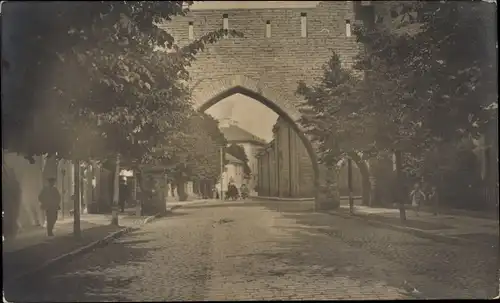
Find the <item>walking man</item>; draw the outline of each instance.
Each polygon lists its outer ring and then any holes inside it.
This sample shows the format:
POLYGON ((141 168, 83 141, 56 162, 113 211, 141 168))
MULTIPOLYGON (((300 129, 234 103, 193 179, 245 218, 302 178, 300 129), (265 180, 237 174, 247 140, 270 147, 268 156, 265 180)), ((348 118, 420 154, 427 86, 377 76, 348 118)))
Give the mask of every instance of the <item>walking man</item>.
POLYGON ((43 188, 38 198, 41 204, 41 207, 44 211, 46 215, 47 228, 47 232, 48 236, 53 236, 53 229, 58 217, 58 212, 60 209, 61 196, 58 190, 55 186, 55 178, 48 178, 48 185, 43 188))

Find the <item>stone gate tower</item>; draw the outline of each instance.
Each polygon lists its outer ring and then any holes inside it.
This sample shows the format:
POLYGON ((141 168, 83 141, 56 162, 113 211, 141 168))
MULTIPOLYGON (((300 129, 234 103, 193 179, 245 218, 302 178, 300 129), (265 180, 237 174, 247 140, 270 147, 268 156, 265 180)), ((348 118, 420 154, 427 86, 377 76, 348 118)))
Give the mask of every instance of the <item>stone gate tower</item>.
POLYGON ((317 209, 330 209, 338 206, 338 194, 335 177, 332 169, 318 163, 315 148, 296 122, 301 117, 297 106, 301 101, 295 93, 298 81, 302 80, 309 84, 314 84, 317 77, 322 75, 322 67, 331 57, 333 50, 337 53, 346 67, 350 67, 360 48, 351 30, 353 23, 369 20, 374 10, 368 1, 326 1, 324 2, 304 2, 298 7, 251 9, 193 10, 186 16, 176 17, 163 28, 174 36, 179 46, 183 46, 209 32, 225 28, 243 33, 244 37, 228 37, 208 47, 201 53, 197 55, 197 59, 190 68, 192 97, 195 106, 200 110, 204 110, 230 95, 241 93, 263 103, 276 112, 295 128, 305 145, 312 160, 315 173, 316 201, 317 209))

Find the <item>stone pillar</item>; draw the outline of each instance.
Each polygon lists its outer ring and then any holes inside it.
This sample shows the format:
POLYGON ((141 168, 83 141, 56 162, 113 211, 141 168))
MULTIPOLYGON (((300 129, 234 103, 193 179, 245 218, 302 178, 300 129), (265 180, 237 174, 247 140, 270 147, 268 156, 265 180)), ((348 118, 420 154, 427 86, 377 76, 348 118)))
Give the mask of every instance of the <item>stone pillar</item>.
POLYGON ((316 186, 315 205, 316 211, 325 211, 329 210, 336 209, 340 206, 340 199, 337 184, 336 174, 334 168, 325 166, 324 164, 318 164, 319 171, 318 174, 318 179, 316 180, 317 188, 316 186))

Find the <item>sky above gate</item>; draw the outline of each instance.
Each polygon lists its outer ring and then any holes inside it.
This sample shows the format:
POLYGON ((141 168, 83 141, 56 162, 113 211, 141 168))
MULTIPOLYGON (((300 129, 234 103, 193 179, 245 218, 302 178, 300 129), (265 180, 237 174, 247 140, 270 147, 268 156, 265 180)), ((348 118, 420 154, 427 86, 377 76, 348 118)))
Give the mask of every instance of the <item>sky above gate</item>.
POLYGON ((218 120, 229 119, 236 121, 238 126, 263 139, 269 142, 272 140, 272 128, 278 117, 276 113, 261 103, 249 97, 240 94, 236 94, 222 100, 205 111, 218 120))
MULTIPOLYGON (((272 128, 278 117, 276 113, 257 101, 241 94, 235 94, 221 101, 208 109, 206 112, 218 120, 229 119, 236 121, 238 126, 267 141, 268 142, 272 140, 272 128)), ((212 1, 196 2, 191 6, 190 10, 229 9, 261 9, 284 8, 311 8, 316 6, 321 1, 212 1)))

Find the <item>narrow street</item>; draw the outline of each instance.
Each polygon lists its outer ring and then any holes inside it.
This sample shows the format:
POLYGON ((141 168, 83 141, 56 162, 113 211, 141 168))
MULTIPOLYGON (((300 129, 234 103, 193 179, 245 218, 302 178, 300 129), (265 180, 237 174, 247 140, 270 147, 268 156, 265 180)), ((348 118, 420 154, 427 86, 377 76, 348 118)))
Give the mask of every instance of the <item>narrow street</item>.
POLYGON ((171 216, 160 219, 107 245, 19 285, 14 289, 5 291, 10 302, 105 301, 255 300, 300 299, 401 299, 424 298, 483 298, 496 296, 497 287, 497 248, 489 250, 481 247, 461 247, 444 244, 398 232, 362 224, 356 221, 325 214, 313 213, 301 202, 246 201, 199 205, 176 210, 171 216))

